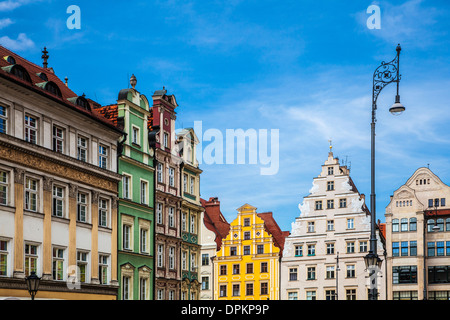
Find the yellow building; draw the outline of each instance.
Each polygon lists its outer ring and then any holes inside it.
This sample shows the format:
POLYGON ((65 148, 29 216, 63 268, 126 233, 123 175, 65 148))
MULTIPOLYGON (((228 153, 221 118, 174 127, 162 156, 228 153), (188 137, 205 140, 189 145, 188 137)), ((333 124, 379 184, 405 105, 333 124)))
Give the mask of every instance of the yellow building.
POLYGON ((214 261, 214 300, 279 300, 280 261, 285 238, 290 233, 281 231, 271 212, 257 213, 255 207, 246 204, 237 209, 238 213, 237 217, 230 225, 230 231, 223 241, 214 261))

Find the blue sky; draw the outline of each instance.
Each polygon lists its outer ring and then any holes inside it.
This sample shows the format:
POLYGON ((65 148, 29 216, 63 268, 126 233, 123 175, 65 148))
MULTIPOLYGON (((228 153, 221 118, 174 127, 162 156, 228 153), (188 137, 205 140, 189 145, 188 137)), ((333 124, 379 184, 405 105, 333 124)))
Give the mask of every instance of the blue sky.
POLYGON ((168 92, 175 95, 179 104, 177 128, 191 127, 195 121, 203 121, 203 131, 213 127, 225 133, 225 129, 280 129, 279 172, 271 176, 260 175, 260 165, 202 165, 201 192, 203 198, 219 197, 225 217, 230 221, 234 219, 237 208, 246 202, 257 207, 259 212, 272 211, 282 230, 290 230, 290 225, 299 214, 298 205, 308 192, 328 153, 328 140, 332 138, 334 155, 351 162, 351 175, 360 192, 366 194, 367 206, 370 193, 370 137, 372 74, 381 62, 393 60, 397 43, 402 44, 400 94, 407 111, 397 118, 389 114, 388 109, 394 100, 395 88, 393 84, 385 88, 378 99, 377 128, 377 218, 384 221, 384 210, 389 201, 389 196, 409 178, 417 168, 428 165, 445 183, 450 184, 449 150, 450 134, 447 127, 450 122, 450 37, 448 33, 450 9, 448 1, 362 1, 297 0, 293 1, 237 0, 217 1, 92 1, 8 0, 0 2, 0 43, 36 63, 40 64, 41 49, 46 46, 50 54, 49 64, 60 78, 68 77, 71 89, 104 104, 114 103, 120 89, 128 87, 129 76, 134 73, 138 80, 136 89, 150 97, 153 92, 165 86, 168 92), (81 29, 69 30, 66 25, 68 5, 77 4, 81 10, 81 29), (373 3, 381 8, 381 29, 368 29, 366 23, 370 15, 365 11, 373 3))

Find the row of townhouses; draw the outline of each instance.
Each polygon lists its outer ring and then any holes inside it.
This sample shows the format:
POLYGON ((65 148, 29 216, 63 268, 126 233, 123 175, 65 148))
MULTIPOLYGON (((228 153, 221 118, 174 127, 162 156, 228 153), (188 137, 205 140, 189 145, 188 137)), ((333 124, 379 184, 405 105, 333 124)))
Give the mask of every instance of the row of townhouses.
POLYGON ((230 223, 223 217, 218 197, 200 198, 200 178, 202 171, 196 158, 198 139, 192 127, 175 131, 177 100, 164 87, 148 97, 137 90, 137 78, 132 75, 128 88, 119 90, 116 103, 102 105, 84 95, 78 95, 69 88, 67 77, 63 83, 48 64, 48 53, 44 48, 41 67, 0 46, 0 298, 30 299, 26 280, 35 275, 40 278, 36 299, 131 300, 366 300, 375 282, 379 299, 450 299, 450 224, 449 187, 427 168, 419 168, 404 185, 394 191, 386 210, 385 221, 376 225, 376 250, 383 263, 371 277, 363 259, 369 252, 370 228, 370 213, 346 166, 340 164, 331 149, 308 194, 299 206, 300 214, 294 221, 290 232, 281 230, 272 212, 258 213, 256 208, 246 203, 237 209, 237 217, 230 223))

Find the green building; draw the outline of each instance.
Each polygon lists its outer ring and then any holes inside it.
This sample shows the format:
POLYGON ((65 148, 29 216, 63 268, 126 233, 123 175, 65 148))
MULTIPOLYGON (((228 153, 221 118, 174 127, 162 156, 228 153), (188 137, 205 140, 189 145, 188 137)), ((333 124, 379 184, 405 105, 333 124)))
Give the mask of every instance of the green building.
POLYGON ((148 129, 147 124, 151 116, 149 103, 146 97, 135 89, 136 79, 133 74, 130 81, 132 88, 120 90, 116 104, 96 109, 107 118, 111 120, 127 134, 119 143, 119 150, 118 173, 122 175, 122 180, 119 184, 118 221, 118 275, 119 285, 118 300, 153 300, 154 286, 154 179, 153 149, 149 148, 148 129))

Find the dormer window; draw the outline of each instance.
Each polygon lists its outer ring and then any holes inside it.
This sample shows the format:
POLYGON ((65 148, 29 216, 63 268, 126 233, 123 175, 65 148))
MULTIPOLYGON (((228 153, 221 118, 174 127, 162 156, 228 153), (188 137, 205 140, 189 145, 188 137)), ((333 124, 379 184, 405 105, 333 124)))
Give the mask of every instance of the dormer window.
POLYGON ((46 74, 41 72, 42 73, 37 73, 37 74, 42 80, 47 81, 48 81, 48 78, 46 74))
POLYGON ((13 65, 16 64, 16 61, 14 57, 10 56, 5 56, 4 59, 9 63, 13 65))
POLYGON ((23 66, 16 64, 13 65, 4 67, 1 68, 5 71, 25 81, 30 83, 32 82, 30 76, 27 71, 23 66))
POLYGON ((51 82, 47 82, 45 89, 49 92, 59 97, 63 97, 62 96, 61 92, 59 88, 55 83, 51 82))

